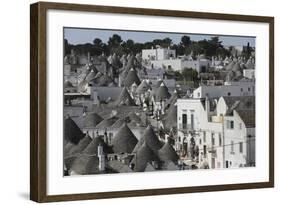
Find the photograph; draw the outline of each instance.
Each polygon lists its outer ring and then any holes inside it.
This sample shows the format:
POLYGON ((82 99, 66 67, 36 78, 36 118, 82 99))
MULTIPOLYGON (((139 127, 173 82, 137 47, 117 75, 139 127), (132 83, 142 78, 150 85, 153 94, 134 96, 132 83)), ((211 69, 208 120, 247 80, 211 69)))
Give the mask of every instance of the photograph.
POLYGON ((63 117, 63 158, 62 172, 64 176, 147 172, 174 171, 180 172, 184 171, 222 169, 250 169, 256 166, 255 119, 255 98, 256 36, 242 36, 201 33, 179 33, 151 31, 64 27, 62 39, 63 45, 63 66, 58 68, 63 72, 63 117))

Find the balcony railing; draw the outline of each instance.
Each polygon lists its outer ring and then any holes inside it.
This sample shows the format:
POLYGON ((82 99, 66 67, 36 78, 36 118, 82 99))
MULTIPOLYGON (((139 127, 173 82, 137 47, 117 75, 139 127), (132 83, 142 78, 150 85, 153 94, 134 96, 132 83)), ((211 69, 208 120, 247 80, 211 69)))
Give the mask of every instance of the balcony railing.
POLYGON ((180 129, 178 130, 185 132, 189 132, 194 131, 194 127, 192 126, 190 125, 192 124, 184 124, 180 123, 178 128, 180 129))

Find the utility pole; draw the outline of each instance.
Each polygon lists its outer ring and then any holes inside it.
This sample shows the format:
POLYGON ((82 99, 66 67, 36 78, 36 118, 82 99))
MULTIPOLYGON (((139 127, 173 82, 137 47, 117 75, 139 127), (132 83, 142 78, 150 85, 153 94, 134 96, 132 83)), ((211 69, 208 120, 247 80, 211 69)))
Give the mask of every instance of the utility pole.
POLYGON ((224 123, 224 117, 222 114, 222 132, 223 144, 222 142, 223 150, 223 168, 226 168, 225 157, 225 138, 224 123))

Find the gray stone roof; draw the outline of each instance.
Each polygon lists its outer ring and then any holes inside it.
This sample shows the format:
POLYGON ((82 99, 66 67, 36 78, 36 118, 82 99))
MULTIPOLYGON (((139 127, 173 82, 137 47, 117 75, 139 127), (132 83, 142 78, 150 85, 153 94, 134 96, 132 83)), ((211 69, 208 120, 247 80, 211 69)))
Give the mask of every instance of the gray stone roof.
POLYGON ((70 149, 66 156, 72 156, 77 154, 81 154, 86 147, 91 143, 92 139, 90 136, 86 135, 83 139, 81 139, 79 143, 70 149))
POLYGON ((69 141, 74 144, 78 144, 80 140, 84 137, 84 134, 74 121, 69 117, 67 117, 64 121, 64 136, 65 140, 69 141))
POLYGON ((164 162, 170 161, 177 162, 179 158, 178 154, 176 152, 172 146, 167 142, 166 142, 164 146, 160 149, 158 151, 158 157, 159 157, 161 161, 166 161, 164 162))
POLYGON ((134 171, 141 172, 145 171, 147 164, 153 161, 159 161, 158 157, 154 154, 154 153, 149 147, 146 143, 143 143, 139 150, 137 151, 136 155, 132 160, 131 164, 135 164, 134 171))
POLYGON ((90 113, 87 113, 84 120, 84 127, 87 128, 92 128, 96 127, 99 123, 103 121, 103 118, 101 116, 94 112, 90 113))
POLYGON ((177 128, 177 106, 173 104, 169 107, 169 108, 167 112, 167 116, 165 117, 164 122, 165 128, 170 130, 172 128, 177 128))
POLYGON ((99 164, 99 160, 97 156, 83 155, 81 155, 77 157, 72 164, 70 170, 75 172, 75 173, 79 175, 96 174, 100 173, 98 166, 99 164))
POLYGON ((113 139, 113 149, 114 153, 131 153, 136 145, 138 141, 137 139, 130 129, 125 122, 124 124, 118 131, 115 135, 113 139))
POLYGON ((255 127, 255 96, 228 96, 223 98, 228 108, 227 113, 227 115, 233 115, 233 111, 235 110, 241 118, 245 124, 246 127, 255 127))
POLYGON ((138 85, 141 83, 136 71, 137 70, 131 69, 128 73, 124 81, 124 86, 129 87, 134 83, 136 83, 138 85))
POLYGON ((117 160, 111 160, 113 161, 108 161, 107 166, 111 168, 113 170, 119 173, 128 173, 132 172, 132 171, 129 166, 117 160))
POLYGON ((115 117, 117 116, 112 116, 114 117, 111 117, 107 119, 105 119, 99 123, 96 127, 98 129, 103 129, 103 130, 113 125, 119 118, 115 117))
POLYGON ((99 136, 95 136, 85 149, 84 149, 82 153, 85 154, 91 155, 96 154, 97 154, 98 148, 99 145, 103 146, 104 150, 105 154, 106 153, 106 149, 107 147, 103 139, 99 136))
POLYGON ((148 147, 156 153, 163 145, 159 139, 158 138, 153 129, 151 125, 149 125, 145 130, 142 137, 141 137, 139 141, 136 145, 133 151, 133 152, 137 152, 144 143, 146 143, 148 147))
POLYGON ((123 105, 134 106, 135 104, 134 100, 132 98, 126 88, 127 87, 124 87, 120 94, 120 95, 116 101, 115 100, 115 105, 118 106, 123 105))
POLYGON ((145 92, 151 88, 151 86, 145 81, 147 80, 142 80, 141 84, 137 87, 136 92, 136 93, 140 94, 144 94, 145 92))
POLYGON ((240 117, 243 121, 246 127, 249 128, 254 128, 255 126, 255 111, 253 110, 236 110, 240 117))
POLYGON ((159 102, 159 101, 169 99, 171 95, 170 94, 167 87, 166 87, 164 83, 161 83, 160 87, 158 88, 155 94, 156 98, 156 101, 159 102))
POLYGON ((232 60, 226 67, 225 69, 228 70, 232 70, 232 69, 235 64, 234 60, 233 62, 232 60))
POLYGON ((64 88, 73 88, 73 86, 71 82, 69 81, 65 81, 64 84, 64 88))

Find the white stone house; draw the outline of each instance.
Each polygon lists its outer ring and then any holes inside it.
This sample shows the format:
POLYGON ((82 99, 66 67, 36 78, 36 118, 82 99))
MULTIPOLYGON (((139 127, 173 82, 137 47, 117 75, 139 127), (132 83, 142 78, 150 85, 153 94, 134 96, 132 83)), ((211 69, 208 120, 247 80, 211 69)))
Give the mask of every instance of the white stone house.
POLYGON ((168 48, 162 48, 159 46, 155 47, 157 48, 145 49, 143 49, 142 52, 142 59, 145 60, 164 60, 174 58, 176 58, 176 51, 172 49, 168 48))
POLYGON ((178 99, 177 104, 178 109, 177 116, 178 135, 176 141, 176 149, 180 151, 186 158, 197 162, 198 166, 201 168, 234 168, 255 165, 255 148, 254 97, 222 97, 217 100, 217 99, 178 99))
POLYGON ((255 82, 253 81, 240 81, 238 82, 227 82, 226 81, 224 85, 202 85, 193 91, 193 98, 203 98, 207 97, 212 98, 217 98, 223 96, 254 96, 255 94, 255 82))

